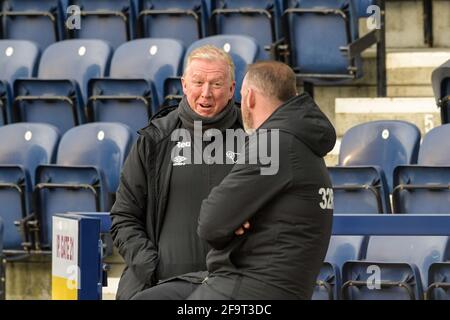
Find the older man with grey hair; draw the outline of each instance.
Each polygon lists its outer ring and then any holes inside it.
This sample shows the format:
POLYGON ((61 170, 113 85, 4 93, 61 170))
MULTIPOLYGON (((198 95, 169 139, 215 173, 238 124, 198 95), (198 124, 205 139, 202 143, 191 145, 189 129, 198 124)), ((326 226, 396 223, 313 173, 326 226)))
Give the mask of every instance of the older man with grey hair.
POLYGON ((239 110, 235 105, 233 98, 235 89, 234 66, 231 57, 222 50, 212 46, 204 46, 193 51, 189 56, 182 80, 184 96, 178 108, 164 109, 152 118, 148 126, 139 131, 140 136, 130 152, 124 166, 115 204, 111 210, 112 224, 111 232, 114 242, 125 262, 126 266, 119 283, 116 299, 129 299, 143 290, 151 287, 162 281, 182 274, 206 269, 206 254, 210 248, 205 241, 199 239, 196 233, 197 224, 201 203, 208 195, 213 187, 218 185, 231 169, 232 164, 203 163, 197 166, 187 155, 197 156, 211 142, 202 140, 200 147, 190 141, 174 141, 173 137, 177 130, 190 133, 191 137, 195 135, 194 122, 200 122, 203 130, 214 128, 223 134, 226 129, 237 129, 242 128, 239 110), (171 156, 174 152, 181 155, 176 157, 171 156))

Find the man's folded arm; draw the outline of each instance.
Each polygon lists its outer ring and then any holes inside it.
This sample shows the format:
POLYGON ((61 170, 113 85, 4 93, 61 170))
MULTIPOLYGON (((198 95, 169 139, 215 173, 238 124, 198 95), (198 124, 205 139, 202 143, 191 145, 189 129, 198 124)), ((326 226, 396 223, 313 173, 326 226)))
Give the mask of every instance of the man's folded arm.
POLYGON ((124 165, 115 204, 111 210, 111 216, 112 220, 111 233, 115 244, 129 269, 132 270, 136 277, 145 283, 150 284, 155 270, 158 258, 156 247, 149 238, 146 231, 147 215, 147 199, 148 193, 146 175, 146 170, 143 159, 145 159, 145 145, 141 136, 136 144, 134 145, 124 165))
MULTIPOLYGON (((211 246, 216 249, 220 249, 225 246, 236 236, 234 232, 246 222, 250 220, 250 233, 252 226, 251 218, 288 185, 291 179, 289 175, 261 175, 261 170, 262 166, 258 164, 236 164, 227 177, 223 180, 221 184, 213 189, 207 199, 203 200, 199 218, 199 223, 197 231, 200 237, 208 241, 211 246)), ((270 165, 280 165, 273 163, 270 165)))

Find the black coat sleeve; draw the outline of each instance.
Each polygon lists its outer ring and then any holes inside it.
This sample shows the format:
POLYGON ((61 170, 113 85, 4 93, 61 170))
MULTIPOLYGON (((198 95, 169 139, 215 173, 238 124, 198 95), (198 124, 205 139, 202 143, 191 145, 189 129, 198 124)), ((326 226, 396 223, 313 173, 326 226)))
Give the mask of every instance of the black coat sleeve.
POLYGON ((148 195, 147 170, 145 159, 149 153, 143 137, 141 136, 131 150, 125 162, 121 176, 120 184, 116 196, 116 201, 111 211, 112 224, 111 229, 111 233, 115 244, 128 267, 141 282, 149 284, 152 284, 152 278, 157 264, 158 256, 156 248, 154 244, 147 235, 146 228, 149 224, 147 220, 147 199, 148 195))
MULTIPOLYGON (((207 199, 202 202, 197 232, 200 237, 204 239, 215 249, 221 249, 227 245, 235 236, 234 232, 246 222, 250 220, 260 210, 278 194, 289 185, 291 179, 289 163, 289 159, 283 159, 276 161, 272 161, 271 166, 283 166, 283 175, 279 169, 276 174, 270 175, 261 175, 261 169, 268 165, 254 164, 236 164, 231 171, 217 187, 213 188, 207 199)), ((246 144, 245 151, 245 155, 248 163, 256 163, 255 154, 256 144, 246 144)))

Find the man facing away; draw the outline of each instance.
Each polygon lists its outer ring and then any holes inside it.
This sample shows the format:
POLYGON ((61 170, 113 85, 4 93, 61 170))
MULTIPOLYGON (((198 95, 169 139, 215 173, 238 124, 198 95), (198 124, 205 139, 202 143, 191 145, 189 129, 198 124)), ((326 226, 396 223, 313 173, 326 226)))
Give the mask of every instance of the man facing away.
POLYGON ((323 157, 334 147, 336 136, 333 126, 308 94, 297 95, 294 71, 286 65, 278 62, 260 62, 250 66, 244 80, 241 91, 242 96, 241 109, 245 129, 250 135, 243 154, 226 178, 217 187, 213 188, 207 199, 202 202, 197 232, 212 248, 207 257, 207 273, 201 284, 189 287, 193 293, 188 295, 187 285, 179 282, 178 288, 168 283, 150 289, 139 298, 157 299, 167 297, 166 292, 182 288, 188 299, 311 299, 315 282, 327 250, 331 233, 333 206, 332 187, 323 157), (261 154, 278 154, 270 164, 262 160, 261 154))
MULTIPOLYGON (((164 109, 152 119, 147 127, 141 130, 137 142, 133 147, 124 165, 116 201, 111 211, 112 223, 111 233, 115 244, 126 265, 119 284, 117 299, 129 299, 137 293, 158 283, 159 281, 187 273, 206 269, 205 259, 209 248, 206 242, 199 239, 196 233, 197 224, 201 203, 207 196, 213 187, 219 184, 232 168, 232 164, 193 164, 190 156, 202 155, 202 151, 210 142, 201 140, 200 147, 188 139, 180 141, 175 133, 179 131, 184 132, 194 140, 195 128, 194 123, 199 121, 203 127, 200 131, 213 128, 222 133, 227 129, 242 128, 239 110, 235 105, 233 99, 235 87, 233 62, 228 54, 214 46, 204 46, 193 51, 189 56, 182 80, 184 96, 177 109, 164 109), (180 155, 174 157, 173 152, 180 155)), ((228 151, 224 148, 224 154, 228 151)))

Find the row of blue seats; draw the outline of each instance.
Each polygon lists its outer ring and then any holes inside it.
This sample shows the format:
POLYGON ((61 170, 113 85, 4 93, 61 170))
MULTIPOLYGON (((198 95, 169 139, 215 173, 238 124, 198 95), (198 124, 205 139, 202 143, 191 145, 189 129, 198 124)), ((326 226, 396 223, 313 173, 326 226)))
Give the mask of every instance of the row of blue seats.
MULTIPOLYGON (((117 121, 125 123, 134 131, 146 126, 151 115, 157 112, 167 97, 180 97, 182 93, 181 84, 179 77, 186 57, 194 49, 207 43, 223 48, 230 53, 236 66, 236 74, 237 86, 240 87, 247 65, 255 61, 258 48, 251 37, 229 35, 208 37, 197 41, 190 46, 185 54, 185 49, 181 43, 172 39, 140 39, 125 43, 113 52, 105 42, 100 40, 65 40, 49 46, 39 59, 39 50, 32 42, 17 40, 0 40, 0 98, 0 125, 15 122, 45 122, 56 126, 63 133, 72 127, 90 121, 113 122, 117 121)), ((240 90, 236 90, 236 100, 240 100, 240 90)))
POLYGON ((317 280, 313 298, 317 300, 335 300, 339 299, 350 300, 421 300, 425 298, 432 300, 450 300, 450 236, 344 236, 340 235, 331 237, 330 243, 324 263, 317 280))
POLYGON ((96 38, 106 40, 115 48, 128 41, 138 37, 176 38, 183 42, 186 46, 208 34, 207 25, 214 1, 194 0, 163 1, 133 0, 43 0, 39 1, 15 0, 4 0, 0 9, 3 16, 4 29, 1 36, 6 39, 18 39, 35 41, 43 49, 55 42, 66 39, 77 38, 96 38), (76 29, 76 21, 69 19, 77 14, 81 21, 80 29, 76 29))
POLYGON ((419 129, 413 124, 401 121, 374 121, 353 127, 345 133, 341 142, 338 166, 329 168, 334 190, 334 213, 450 213, 450 140, 446 138, 450 135, 450 124, 442 125, 433 129, 425 135, 421 144, 421 135, 419 129), (391 208, 390 195, 392 195, 392 210, 391 208))
POLYGON ((2 140, 0 147, 0 215, 4 222, 4 246, 5 250, 38 249, 48 249, 51 245, 51 217, 56 213, 64 213, 68 211, 109 211, 114 201, 122 166, 133 141, 132 134, 128 126, 118 123, 104 123, 100 122, 78 126, 61 135, 58 129, 48 124, 30 123, 18 123, 0 127, 0 136, 2 140))
MULTIPOLYGON (((40 230, 33 225, 42 219, 58 212, 108 210, 118 185, 120 170, 129 148, 133 136, 127 126, 119 124, 107 124, 99 122, 73 128, 66 132, 59 144, 57 158, 55 154, 60 135, 59 131, 50 125, 27 123, 18 123, 0 127, 0 135, 3 141, 0 147, 0 202, 5 210, 1 213, 7 224, 7 248, 17 248, 26 242, 27 234, 21 239, 13 226, 15 222, 23 219, 18 225, 23 230, 40 230), (34 190, 35 197, 33 204, 30 197, 34 190), (96 168, 73 168, 82 165, 96 168)), ((420 135, 414 126, 403 122, 389 121, 371 123, 353 128, 345 136, 342 143, 341 166, 329 168, 335 194, 334 201, 336 213, 367 213, 390 212, 387 187, 382 168, 373 165, 388 154, 387 165, 401 164, 393 172, 397 173, 394 183, 394 212, 411 213, 449 213, 449 166, 441 166, 448 161, 448 146, 442 146, 450 132, 450 125, 444 125, 433 130, 426 135, 417 157, 417 152, 420 135), (406 137, 414 143, 398 143, 402 126, 406 137), (420 166, 411 165, 418 157, 420 166), (363 158, 365 154, 373 155, 367 159, 363 158)), ((33 237, 48 245, 49 238, 33 237)))
MULTIPOLYGON (((266 1, 254 0, 86 0, 70 0, 66 1, 50 0, 33 1, 27 0, 3 0, 3 37, 9 39, 21 39, 34 41, 43 49, 55 42, 68 38, 95 38, 107 41, 115 48, 127 41, 140 37, 174 38, 180 41, 187 47, 202 37, 220 34, 237 34, 250 36, 255 39, 259 49, 257 59, 277 58, 289 63, 303 80, 313 83, 327 83, 331 81, 351 81, 362 76, 362 65, 361 52, 376 43, 380 44, 378 66, 380 80, 385 78, 384 64, 385 56, 383 23, 367 35, 359 36, 358 19, 377 12, 369 6, 380 1, 379 19, 384 20, 384 14, 380 14, 384 7, 384 0, 270 0, 266 1), (72 20, 64 11, 66 7, 76 4, 80 9, 81 25, 79 29, 66 30, 64 22, 66 19, 70 25, 72 20)), ((380 84, 385 90, 385 83, 380 84)))
MULTIPOLYGON (((297 1, 277 0, 268 1, 248 0, 109 0, 43 0, 39 1, 21 0, 3 0, 0 9, 3 19, 2 37, 6 39, 26 39, 38 42, 42 49, 59 40, 74 38, 97 38, 109 41, 114 48, 125 42, 138 37, 154 37, 177 38, 187 46, 205 36, 217 34, 235 34, 240 25, 245 25, 252 36, 256 36, 255 30, 259 30, 259 45, 269 45, 282 37, 282 16, 288 9, 309 8, 313 5, 304 0, 297 1), (70 29, 76 25, 69 20, 75 13, 80 17, 82 25, 81 29, 70 29), (32 26, 40 26, 39 30, 48 32, 39 32, 32 26), (72 10, 72 6, 77 6, 80 11, 72 10)), ((314 7, 338 6, 334 9, 342 9, 360 17, 368 16, 367 7, 376 2, 372 0, 329 1, 316 1, 314 7)))

